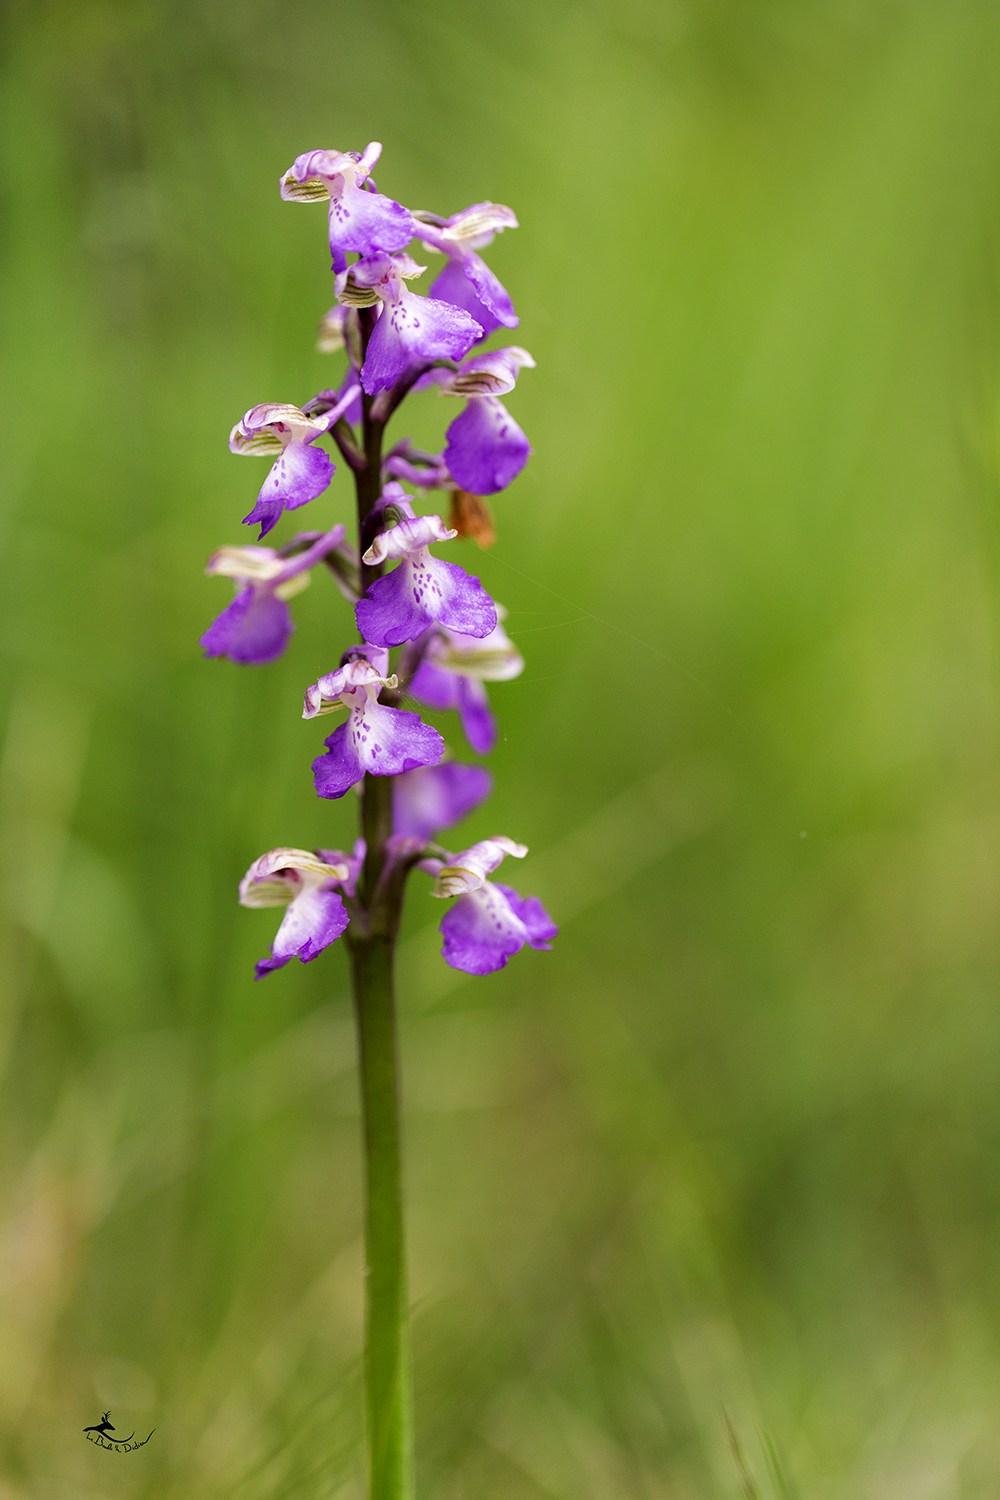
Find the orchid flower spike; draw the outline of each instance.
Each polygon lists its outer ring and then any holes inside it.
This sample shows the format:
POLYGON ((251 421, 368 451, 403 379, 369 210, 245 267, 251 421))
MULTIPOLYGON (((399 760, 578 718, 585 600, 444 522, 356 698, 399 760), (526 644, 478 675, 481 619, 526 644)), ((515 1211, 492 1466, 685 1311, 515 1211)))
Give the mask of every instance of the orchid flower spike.
POLYGON ((438 710, 457 710, 468 742, 478 754, 488 754, 496 741, 496 728, 484 683, 488 681, 506 681, 518 677, 525 663, 501 623, 505 612, 498 606, 498 624, 490 634, 481 639, 438 628, 425 640, 415 642, 409 651, 405 669, 409 677, 409 691, 418 701, 438 710))
POLYGON ((313 761, 315 790, 321 797, 338 798, 367 774, 394 776, 417 767, 436 764, 443 755, 444 743, 437 731, 422 722, 417 714, 378 703, 379 689, 397 686, 396 676, 388 677, 388 653, 372 645, 352 649, 341 667, 319 679, 306 690, 303 717, 308 719, 347 708, 349 717, 325 741, 328 750, 313 761))
POLYGON ((307 963, 336 940, 346 929, 349 919, 337 887, 350 875, 348 864, 327 860, 323 850, 319 855, 295 848, 280 848, 268 852, 253 863, 240 883, 238 900, 246 907, 288 907, 272 945, 271 958, 257 962, 255 975, 257 979, 283 966, 294 956, 307 963))
POLYGON ((458 372, 441 383, 443 394, 466 397, 466 408, 447 428, 446 445, 442 457, 453 479, 460 488, 478 496, 493 494, 505 489, 523 468, 532 452, 527 438, 498 397, 514 388, 520 368, 535 368, 535 362, 529 353, 518 346, 511 346, 467 359, 458 372))
POLYGON ((334 272, 340 277, 346 271, 346 253, 354 253, 365 256, 381 251, 402 251, 414 236, 416 226, 409 211, 397 202, 374 191, 365 191, 365 185, 381 153, 381 144, 373 141, 362 153, 318 149, 299 155, 280 180, 281 195, 284 200, 306 202, 329 200, 329 240, 334 272))
POLYGON ((501 970, 526 943, 536 949, 548 950, 558 931, 538 897, 523 898, 512 888, 486 879, 507 855, 523 859, 528 849, 501 835, 478 843, 447 860, 431 859, 421 860, 421 868, 436 877, 432 894, 441 898, 459 897, 440 922, 444 940, 442 954, 449 966, 476 976, 501 970))
POLYGON ((335 466, 328 454, 314 445, 357 396, 356 385, 337 405, 319 416, 308 416, 298 407, 280 403, 264 403, 251 408, 233 428, 229 440, 230 451, 243 455, 276 455, 276 459, 264 482, 253 510, 244 519, 244 524, 261 524, 260 540, 271 530, 285 509, 298 508, 322 493, 329 485, 335 466))
POLYGON ((449 262, 430 287, 430 296, 464 309, 483 327, 483 337, 500 327, 514 328, 520 323, 508 293, 495 275, 476 252, 490 244, 495 234, 517 226, 518 222, 512 210, 504 206, 488 202, 473 205, 436 225, 417 223, 416 234, 428 248, 446 253, 449 262))
POLYGON ((424 269, 408 255, 379 254, 368 256, 351 266, 341 300, 354 305, 370 305, 381 301, 381 313, 369 340, 360 379, 366 393, 373 395, 389 388, 415 367, 442 358, 461 360, 482 334, 481 325, 465 311, 448 303, 413 293, 403 284, 422 274, 424 269))
POLYGON ((345 527, 339 524, 297 554, 287 558, 271 548, 255 546, 224 546, 211 555, 205 573, 232 578, 237 586, 236 595, 199 640, 207 656, 226 656, 238 664, 257 665, 268 663, 282 654, 295 627, 286 601, 310 585, 310 569, 339 548, 347 548, 345 527))
POLYGON ((453 539, 457 535, 437 515, 414 517, 408 498, 399 486, 391 481, 383 490, 383 511, 388 500, 403 516, 376 537, 362 558, 370 567, 398 558, 401 565, 389 574, 375 580, 355 608, 359 630, 366 640, 388 648, 414 639, 435 622, 474 637, 487 637, 497 624, 496 607, 478 579, 455 564, 443 562, 429 554, 429 544, 453 539))

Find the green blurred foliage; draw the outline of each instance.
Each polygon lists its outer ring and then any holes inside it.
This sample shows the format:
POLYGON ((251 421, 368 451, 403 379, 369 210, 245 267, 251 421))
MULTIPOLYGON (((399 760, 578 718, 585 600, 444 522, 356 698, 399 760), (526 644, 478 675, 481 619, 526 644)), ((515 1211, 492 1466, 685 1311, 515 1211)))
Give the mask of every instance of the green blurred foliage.
MULTIPOLYGON (((0 763, 4 1092, 0 1176, 0 1496, 301 1499, 359 1496, 361 1252, 358 1125, 344 954, 251 982, 275 918, 235 906, 236 879, 269 846, 349 844, 353 806, 316 802, 307 767, 321 736, 297 717, 302 686, 333 665, 352 626, 347 607, 320 577, 296 605, 299 630, 284 661, 257 671, 201 660, 196 639, 229 595, 199 570, 216 544, 238 541, 263 470, 226 452, 229 426, 257 400, 304 400, 339 374, 342 357, 313 353, 313 325, 332 300, 321 210, 280 203, 277 178, 300 150, 384 141, 380 190, 446 214, 485 197, 514 205, 522 223, 489 253, 523 316, 517 336, 538 359, 510 401, 537 452, 497 509, 501 540, 474 561, 529 662, 523 679, 497 688, 496 796, 464 829, 470 839, 503 830, 533 847, 518 877, 564 924, 556 949, 471 983, 442 966, 426 884, 414 881, 401 957, 420 1493, 445 1500, 784 1497, 985 1500, 1000 1488, 1000 1182, 997 703, 1000 14, 991 0, 527 0, 277 4, 270 0, 8 0, 1 25, 3 469, 3 736, 0 763), (117 1458, 85 1445, 79 1430, 110 1406, 117 1426, 158 1429, 143 1452, 117 1458)), ((396 431, 432 443, 454 411, 430 393, 409 402, 396 431)), ((348 516, 351 488, 341 472, 307 524, 348 516)))

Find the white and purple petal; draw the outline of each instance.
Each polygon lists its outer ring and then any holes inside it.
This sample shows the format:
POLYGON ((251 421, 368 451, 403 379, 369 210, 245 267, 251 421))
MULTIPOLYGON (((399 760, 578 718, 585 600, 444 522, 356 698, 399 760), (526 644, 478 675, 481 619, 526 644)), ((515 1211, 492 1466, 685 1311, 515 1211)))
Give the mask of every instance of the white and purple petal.
POLYGON ((379 533, 363 556, 363 561, 372 566, 416 553, 433 543, 454 539, 457 535, 456 531, 447 527, 439 515, 414 516, 406 496, 399 485, 391 482, 383 489, 382 501, 391 504, 396 502, 396 490, 406 503, 410 514, 379 533))
POLYGON ((433 893, 437 897, 443 899, 464 894, 479 888, 508 855, 521 859, 528 854, 527 846, 519 844, 504 835, 496 835, 468 847, 459 854, 451 856, 438 872, 433 893))
POLYGON ((469 399, 464 411, 450 424, 443 456, 451 475, 459 486, 477 495, 494 494, 505 488, 524 467, 531 451, 527 438, 501 401, 492 395, 469 399))
POLYGON ((398 684, 395 675, 388 676, 388 651, 367 643, 350 650, 341 666, 320 678, 306 689, 302 717, 306 719, 337 711, 338 705, 345 702, 352 709, 364 700, 364 693, 374 698, 381 687, 394 687, 398 684))
POLYGON ((381 151, 380 143, 370 143, 363 155, 320 149, 301 154, 280 180, 281 196, 287 200, 311 202, 329 198, 329 239, 336 270, 344 269, 346 251, 365 255, 380 251, 401 251, 413 237, 415 225, 410 212, 393 200, 362 188, 381 151))
POLYGON ((485 768, 450 761, 438 765, 418 768, 407 772, 395 779, 393 786, 393 825, 395 833, 426 839, 458 822, 489 796, 492 789, 492 777, 485 768))
POLYGON ((257 979, 283 966, 294 956, 305 962, 310 961, 340 936, 347 927, 349 919, 340 894, 331 889, 318 889, 306 886, 290 903, 272 945, 272 957, 257 963, 255 973, 257 979))
POLYGON ((502 396, 513 389, 522 368, 535 368, 534 358, 522 346, 505 346, 498 349, 469 357, 463 361, 458 371, 451 374, 444 372, 442 383, 444 394, 463 397, 502 396))

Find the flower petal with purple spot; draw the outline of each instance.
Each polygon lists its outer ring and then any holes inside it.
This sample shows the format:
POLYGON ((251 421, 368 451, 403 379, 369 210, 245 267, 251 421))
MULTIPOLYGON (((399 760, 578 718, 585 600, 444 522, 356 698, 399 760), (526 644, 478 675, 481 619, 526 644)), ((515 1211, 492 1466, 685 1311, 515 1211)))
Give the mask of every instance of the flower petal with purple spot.
POLYGON ((447 303, 420 296, 401 286, 398 300, 384 303, 382 313, 370 337, 361 376, 362 386, 370 396, 394 386, 414 365, 440 358, 462 359, 481 334, 481 325, 466 312, 447 303))
POLYGON ((478 976, 498 971, 528 942, 527 929, 497 885, 488 883, 475 891, 460 897, 443 918, 440 927, 443 938, 442 955, 450 967, 478 976))
POLYGON ((328 487, 336 466, 326 452, 313 446, 291 443, 276 460, 260 491, 254 508, 244 519, 244 524, 261 524, 260 538, 266 535, 274 526, 284 510, 297 508, 317 497, 328 487))
POLYGON ((477 495, 495 494, 505 488, 523 469, 531 452, 527 437, 496 396, 469 398, 465 409, 448 427, 443 458, 457 485, 477 495))
POLYGON ((467 574, 461 567, 435 558, 425 548, 405 557, 393 572, 374 582, 356 606, 358 628, 366 639, 388 648, 414 639, 435 622, 469 635, 484 637, 491 633, 497 623, 495 606, 478 578, 467 574))
POLYGON ((436 764, 444 753, 444 742, 436 730, 422 722, 416 713, 395 709, 370 700, 364 708, 351 708, 347 723, 339 726, 326 741, 327 751, 312 762, 317 795, 328 798, 338 798, 367 773, 378 775, 395 775, 422 766, 436 764))

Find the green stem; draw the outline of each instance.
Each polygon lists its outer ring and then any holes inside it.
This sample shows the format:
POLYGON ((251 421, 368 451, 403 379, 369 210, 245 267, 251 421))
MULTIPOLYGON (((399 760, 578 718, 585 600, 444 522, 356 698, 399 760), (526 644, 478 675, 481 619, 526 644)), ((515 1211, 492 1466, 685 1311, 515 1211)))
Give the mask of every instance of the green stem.
POLYGON ((355 1007, 358 1035, 366 1185, 365 1227, 367 1270, 365 1380, 370 1500, 408 1500, 412 1495, 412 1403, 408 1340, 408 1303, 405 1266, 398 1059, 393 988, 393 936, 384 934, 352 943, 355 1007))
MULTIPOLYGON (((394 949, 403 891, 399 882, 379 882, 385 866, 385 844, 392 831, 392 778, 366 775, 362 786, 361 831, 366 843, 366 855, 357 893, 363 916, 349 930, 358 1043, 365 1172, 366 1318, 365 1387, 370 1500, 409 1500, 413 1492, 411 1385, 402 1182, 399 1066, 393 984, 394 949)), ((381 490, 381 456, 384 421, 372 417, 372 397, 362 396, 362 464, 355 469, 359 537, 381 490)), ((361 587, 365 590, 383 569, 361 564, 361 587)), ((362 346, 366 347, 374 322, 368 309, 361 316, 362 346)))

